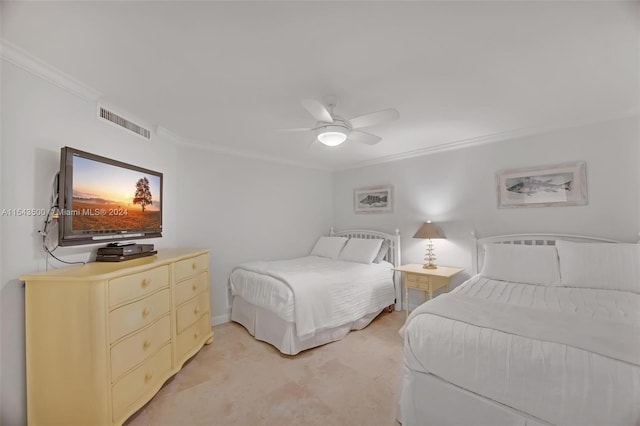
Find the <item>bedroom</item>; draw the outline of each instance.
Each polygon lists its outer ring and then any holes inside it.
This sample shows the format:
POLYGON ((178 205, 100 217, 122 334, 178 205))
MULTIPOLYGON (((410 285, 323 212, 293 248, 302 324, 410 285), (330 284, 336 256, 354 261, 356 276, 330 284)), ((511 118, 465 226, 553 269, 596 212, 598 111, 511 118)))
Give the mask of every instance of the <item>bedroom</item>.
MULTIPOLYGON (((471 230, 483 236, 524 232, 548 232, 593 235, 632 242, 640 229, 638 42, 638 2, 477 2, 429 3, 400 6, 389 3, 374 3, 361 23, 377 37, 370 45, 350 21, 364 12, 360 2, 343 5, 291 3, 242 5, 193 3, 164 12, 153 3, 121 4, 107 8, 102 4, 2 3, 2 208, 46 208, 61 146, 71 146, 164 172, 165 179, 164 237, 154 242, 158 247, 201 247, 211 249, 211 300, 214 324, 226 323, 230 316, 228 281, 232 268, 245 261, 303 256, 328 229, 365 228, 391 232, 398 227, 403 237, 403 262, 422 262, 425 241, 410 238, 427 218, 443 227, 448 239, 437 242, 438 264, 465 267, 465 278, 471 275, 471 230), (534 209, 497 209, 495 175, 498 170, 571 162, 587 162, 588 205, 534 209), (316 145, 309 147, 311 135, 279 134, 272 129, 309 126, 314 123, 299 102, 307 96, 321 100, 329 94, 339 97, 336 109, 348 117, 385 108, 398 108, 401 119, 370 130, 384 138, 376 147, 352 144, 333 150, 316 145), (354 214, 353 189, 379 185, 394 185, 394 212, 382 214, 354 214), (151 142, 96 120, 96 104, 101 95, 127 118, 155 129, 151 142), (268 39, 263 16, 285 29, 268 39), (215 47, 217 56, 200 69, 196 58, 215 47), (185 48, 179 35, 196 38, 200 32, 209 39, 185 48), (216 71, 216 62, 234 60, 240 65, 216 71), (174 24, 157 45, 149 35, 161 36, 166 22, 174 24), (352 67, 348 69, 323 61, 334 56, 352 67), (307 37, 290 43, 287 31, 297 31, 307 37), (190 25, 197 15, 216 24, 190 25), (122 40, 133 33, 135 42, 126 49, 122 40), (407 45, 397 50, 395 36, 407 45), (138 21, 150 27, 130 29, 138 21), (210 7, 209 14, 198 12, 198 7, 210 7), (309 36, 309 28, 326 38, 309 36), (113 21, 124 28, 113 32, 113 21), (114 44, 99 43, 111 36, 114 44), (192 80, 191 92, 182 84, 192 80)), ((24 296, 18 275, 45 269, 37 232, 41 218, 1 217, 1 369, 2 425, 25 423, 24 296)), ((67 260, 87 260, 91 254, 86 247, 56 251, 67 260)))

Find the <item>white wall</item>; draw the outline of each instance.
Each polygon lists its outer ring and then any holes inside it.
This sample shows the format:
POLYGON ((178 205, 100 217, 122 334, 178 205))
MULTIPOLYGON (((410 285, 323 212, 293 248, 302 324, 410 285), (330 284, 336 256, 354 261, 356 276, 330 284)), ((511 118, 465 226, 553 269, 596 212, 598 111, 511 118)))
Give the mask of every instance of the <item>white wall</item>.
POLYGON ((211 252, 211 303, 214 322, 218 323, 229 319, 228 279, 233 267, 245 261, 290 258, 308 254, 318 237, 327 234, 331 226, 332 208, 332 178, 330 173, 229 155, 203 149, 179 149, 178 154, 178 245, 208 248, 211 252))
MULTIPOLYGON (((164 238, 149 241, 160 247, 176 246, 176 222, 177 210, 175 206, 176 179, 175 148, 173 144, 158 138, 147 141, 124 130, 96 118, 96 104, 77 97, 3 60, 2 65, 2 143, 1 160, 2 208, 49 208, 52 179, 59 168, 60 148, 65 145, 159 171, 164 172, 164 238)), ((0 373, 2 379, 1 424, 6 425, 25 424, 24 290, 18 278, 20 274, 45 270, 44 256, 37 231, 42 227, 43 217, 18 217, 2 216, 0 225, 2 229, 0 298, 1 326, 0 342, 2 346, 0 373)), ((72 248, 59 248, 54 253, 67 260, 88 260, 96 245, 72 248)), ((64 266, 52 260, 52 266, 64 266)))
MULTIPOLYGON (((1 321, 3 317, 2 308, 1 291, 3 282, 2 277, 2 244, 0 243, 0 281, 0 305, 0 410, 2 410, 3 390, 2 367, 2 354, 3 350, 2 329, 2 325, 1 321)), ((2 163, 2 150, 3 130, 4 126, 0 126, 0 167, 2 163)), ((2 63, 0 61, 0 92, 1 90, 1 86, 3 71, 2 63)), ((2 212, 3 204, 3 192, 0 190, 0 210, 2 212)), ((2 227, 2 222, 0 219, 0 242, 3 240, 2 227)), ((0 101, 0 123, 2 123, 2 111, 3 103, 0 101)), ((0 189, 2 188, 2 174, 0 171, 0 189)), ((2 423, 2 419, 0 414, 0 423, 2 423)))
POLYGON ((455 150, 340 172, 334 175, 334 224, 339 230, 355 226, 390 231, 399 228, 402 235, 403 263, 422 263, 426 241, 411 238, 423 222, 430 219, 442 227, 448 240, 434 240, 438 264, 465 267, 465 274, 455 279, 457 285, 471 273, 472 230, 476 230, 480 236, 528 232, 572 233, 605 237, 636 242, 640 224, 640 169, 637 164, 640 153, 640 132, 638 128, 638 117, 624 119, 459 150, 455 150), (534 166, 582 160, 587 162, 588 206, 504 209, 497 209, 495 172, 502 169, 534 166), (393 184, 395 192, 395 204, 393 214, 353 214, 353 189, 380 184, 393 184))

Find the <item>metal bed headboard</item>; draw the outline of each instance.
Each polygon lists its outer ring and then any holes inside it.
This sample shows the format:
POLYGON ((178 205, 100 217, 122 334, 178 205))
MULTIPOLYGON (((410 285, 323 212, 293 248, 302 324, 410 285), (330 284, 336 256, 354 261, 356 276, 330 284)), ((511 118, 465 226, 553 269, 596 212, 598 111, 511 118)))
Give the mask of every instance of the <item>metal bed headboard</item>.
MULTIPOLYGON (((389 247, 384 259, 396 268, 401 265, 401 254, 400 233, 399 229, 395 229, 395 234, 391 234, 372 230, 364 230, 360 229, 337 231, 336 232, 333 227, 330 230, 330 236, 337 236, 351 238, 376 239, 382 239, 389 242, 389 247)), ((401 292, 402 294, 400 273, 396 271, 394 273, 394 284, 396 296, 396 301, 395 310, 401 310, 401 292)))
POLYGON ((562 240, 575 242, 592 243, 596 242, 603 243, 621 243, 621 241, 597 237, 566 234, 546 234, 540 233, 518 234, 512 234, 486 237, 482 238, 477 238, 476 232, 471 232, 475 242, 474 247, 474 252, 472 258, 472 269, 476 275, 482 268, 484 257, 483 245, 491 243, 506 244, 537 245, 555 245, 557 240, 562 240))

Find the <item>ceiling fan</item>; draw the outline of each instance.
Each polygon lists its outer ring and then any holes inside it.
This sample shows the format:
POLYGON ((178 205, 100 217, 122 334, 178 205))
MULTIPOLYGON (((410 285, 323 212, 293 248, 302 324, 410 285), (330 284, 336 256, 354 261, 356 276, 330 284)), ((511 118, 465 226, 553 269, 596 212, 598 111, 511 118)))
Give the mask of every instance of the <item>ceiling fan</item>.
POLYGON ((318 141, 328 146, 336 146, 341 144, 347 139, 371 145, 377 144, 383 138, 357 129, 359 129, 399 119, 399 112, 394 109, 386 109, 358 116, 348 120, 339 116, 334 113, 335 101, 335 97, 330 97, 326 107, 318 101, 313 99, 306 99, 301 101, 302 105, 317 121, 314 127, 308 128, 284 129, 286 131, 312 131, 316 136, 318 141))

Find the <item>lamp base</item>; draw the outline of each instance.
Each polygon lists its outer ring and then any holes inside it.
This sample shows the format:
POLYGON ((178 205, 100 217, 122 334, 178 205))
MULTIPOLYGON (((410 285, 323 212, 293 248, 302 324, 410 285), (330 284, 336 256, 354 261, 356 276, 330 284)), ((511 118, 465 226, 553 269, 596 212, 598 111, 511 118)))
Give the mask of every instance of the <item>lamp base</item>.
POLYGON ((434 255, 434 250, 432 242, 430 238, 428 241, 426 253, 424 259, 427 263, 423 264, 423 268, 426 269, 437 269, 437 267, 433 262, 437 259, 434 255))

